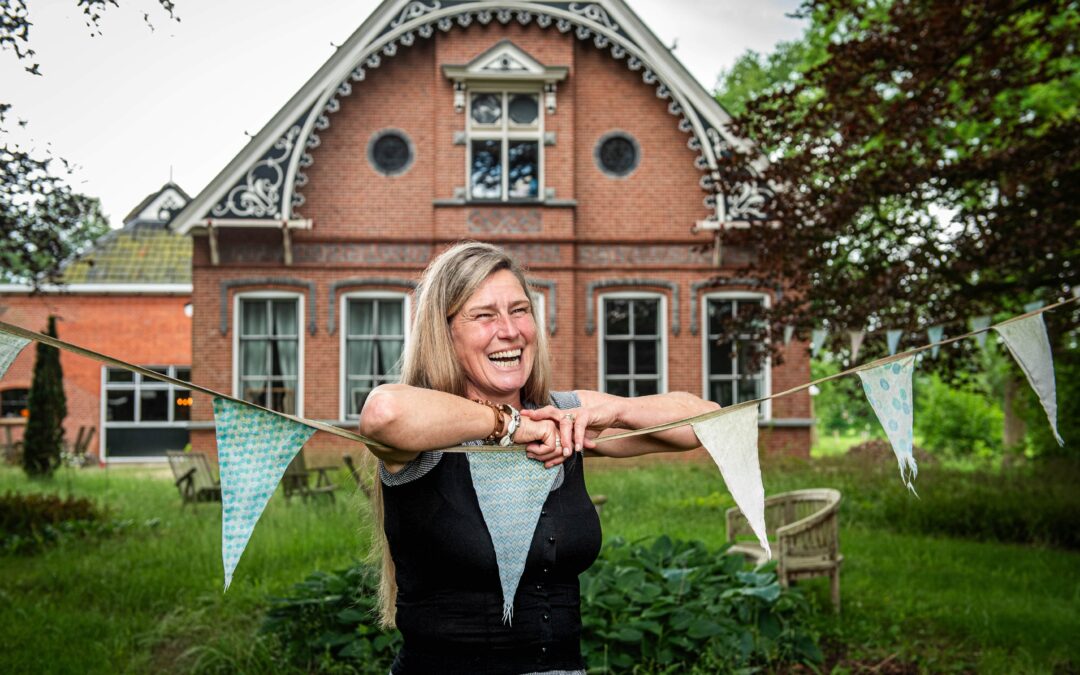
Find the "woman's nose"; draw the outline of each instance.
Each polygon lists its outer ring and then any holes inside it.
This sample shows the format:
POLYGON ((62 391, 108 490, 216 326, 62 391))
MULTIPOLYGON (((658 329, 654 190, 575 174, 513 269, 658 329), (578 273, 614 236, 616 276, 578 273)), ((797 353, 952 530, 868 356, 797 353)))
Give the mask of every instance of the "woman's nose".
POLYGON ((498 317, 498 336, 505 338, 514 338, 521 332, 513 318, 508 314, 500 313, 498 317))

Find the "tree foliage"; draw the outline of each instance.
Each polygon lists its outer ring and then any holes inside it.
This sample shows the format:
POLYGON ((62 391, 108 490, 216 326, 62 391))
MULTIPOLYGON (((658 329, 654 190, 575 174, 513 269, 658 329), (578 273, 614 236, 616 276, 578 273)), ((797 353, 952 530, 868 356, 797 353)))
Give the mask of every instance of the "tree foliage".
MULTIPOLYGON (((63 421, 67 414, 66 399, 63 387, 63 376, 60 361, 60 350, 39 341, 36 345, 36 355, 29 396, 29 418, 26 425, 23 443, 23 468, 29 476, 50 476, 59 464, 64 436, 63 421)), ((56 317, 50 315, 46 332, 51 337, 57 337, 56 317)))
MULTIPOLYGON (((907 344, 933 323, 953 323, 950 334, 960 333, 966 317, 984 314, 1017 314, 1024 303, 1037 299, 1053 301, 1080 283, 1080 206, 1074 196, 1080 183, 1080 59, 1076 50, 1080 27, 1080 5, 1063 1, 983 0, 959 3, 930 0, 806 0, 799 13, 811 23, 805 40, 770 57, 747 56, 726 75, 727 93, 737 104, 744 82, 772 80, 735 121, 732 130, 758 144, 752 152, 734 152, 721 173, 717 188, 730 193, 750 183, 773 186, 767 220, 722 233, 722 244, 753 247, 755 275, 777 279, 790 289, 761 317, 775 337, 790 323, 804 337, 822 322, 837 336, 844 329, 898 328, 908 331, 907 344), (763 173, 752 165, 763 151, 771 161, 763 173)), ((975 352, 967 345, 942 352, 947 364, 975 352)), ((1075 313, 1050 326, 1056 340, 1076 319, 1075 313)), ((864 346, 868 356, 883 349, 878 340, 864 346)))

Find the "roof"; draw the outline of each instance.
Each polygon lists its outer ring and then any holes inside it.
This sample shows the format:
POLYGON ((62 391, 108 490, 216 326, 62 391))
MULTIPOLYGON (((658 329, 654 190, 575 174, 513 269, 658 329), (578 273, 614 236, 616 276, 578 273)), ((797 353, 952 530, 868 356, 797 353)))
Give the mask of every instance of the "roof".
POLYGON ((191 201, 191 197, 178 185, 169 181, 158 190, 147 195, 123 220, 124 226, 136 221, 145 222, 169 222, 175 214, 191 201))
POLYGON ((644 83, 655 88, 657 97, 669 101, 668 110, 678 128, 689 135, 688 146, 698 153, 694 165, 704 173, 700 184, 719 220, 730 222, 764 217, 757 194, 728 195, 717 200, 714 190, 719 173, 719 160, 733 147, 750 147, 746 140, 733 136, 727 128, 730 117, 623 0, 600 0, 588 3, 571 3, 542 0, 384 0, 353 34, 195 198, 176 217, 172 226, 181 233, 213 223, 280 226, 293 220, 293 209, 303 204, 302 188, 307 182, 305 170, 314 160, 309 150, 320 145, 319 132, 329 127, 342 99, 349 96, 355 86, 362 86, 367 71, 435 34, 478 23, 533 23, 545 30, 571 33, 579 40, 609 54, 615 63, 639 73, 644 83))
POLYGON ((165 227, 136 226, 112 231, 100 238, 89 252, 65 266, 62 277, 64 284, 191 284, 192 239, 188 236, 176 233, 165 227))

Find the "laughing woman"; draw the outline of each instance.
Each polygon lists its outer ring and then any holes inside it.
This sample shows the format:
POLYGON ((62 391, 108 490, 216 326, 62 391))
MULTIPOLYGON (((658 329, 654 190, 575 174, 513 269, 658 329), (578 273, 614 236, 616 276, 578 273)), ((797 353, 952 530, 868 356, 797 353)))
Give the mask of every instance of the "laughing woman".
POLYGON ((700 445, 689 426, 650 435, 596 444, 595 439, 607 430, 637 429, 696 415, 718 407, 689 394, 675 393, 629 399, 592 391, 550 392, 550 359, 544 332, 538 329, 522 267, 501 248, 481 243, 464 243, 447 250, 430 264, 416 292, 417 309, 402 368, 402 384, 379 386, 369 396, 360 417, 361 433, 395 450, 374 452, 380 460, 376 494, 377 534, 383 557, 380 596, 383 623, 397 626, 405 641, 390 671, 395 675, 418 673, 583 674, 578 575, 592 564, 602 543, 599 522, 586 491, 581 451, 619 457, 691 449, 700 445), (522 461, 540 461, 556 476, 537 525, 513 605, 513 622, 503 621, 503 599, 494 546, 481 513, 466 454, 432 451, 440 447, 487 444, 528 446, 522 461))

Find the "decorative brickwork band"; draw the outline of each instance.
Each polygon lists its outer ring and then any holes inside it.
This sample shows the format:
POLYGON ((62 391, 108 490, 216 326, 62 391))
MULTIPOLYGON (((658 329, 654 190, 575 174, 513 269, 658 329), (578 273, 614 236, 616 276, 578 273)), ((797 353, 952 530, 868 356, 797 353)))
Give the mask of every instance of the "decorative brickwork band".
POLYGON ((556 281, 542 280, 528 277, 527 281, 530 286, 537 288, 542 288, 548 290, 547 301, 547 327, 550 335, 555 335, 556 331, 556 281))
POLYGON ((674 335, 680 335, 680 292, 679 285, 669 281, 637 278, 627 279, 612 278, 593 281, 588 283, 586 289, 586 315, 585 330, 587 335, 593 335, 595 331, 595 304, 594 297, 596 289, 615 287, 662 287, 671 291, 672 299, 672 313, 671 330, 674 335))
POLYGON ((229 280, 220 282, 220 333, 227 336, 229 329, 228 295, 230 289, 248 286, 295 286, 307 288, 308 328, 310 335, 315 335, 317 330, 315 296, 315 282, 297 279, 280 277, 258 278, 229 280))
POLYGON ((362 286, 390 286, 407 287, 414 290, 417 286, 417 282, 413 279, 381 277, 357 278, 335 281, 330 286, 328 302, 328 334, 333 335, 336 330, 335 308, 337 292, 343 287, 362 286))

